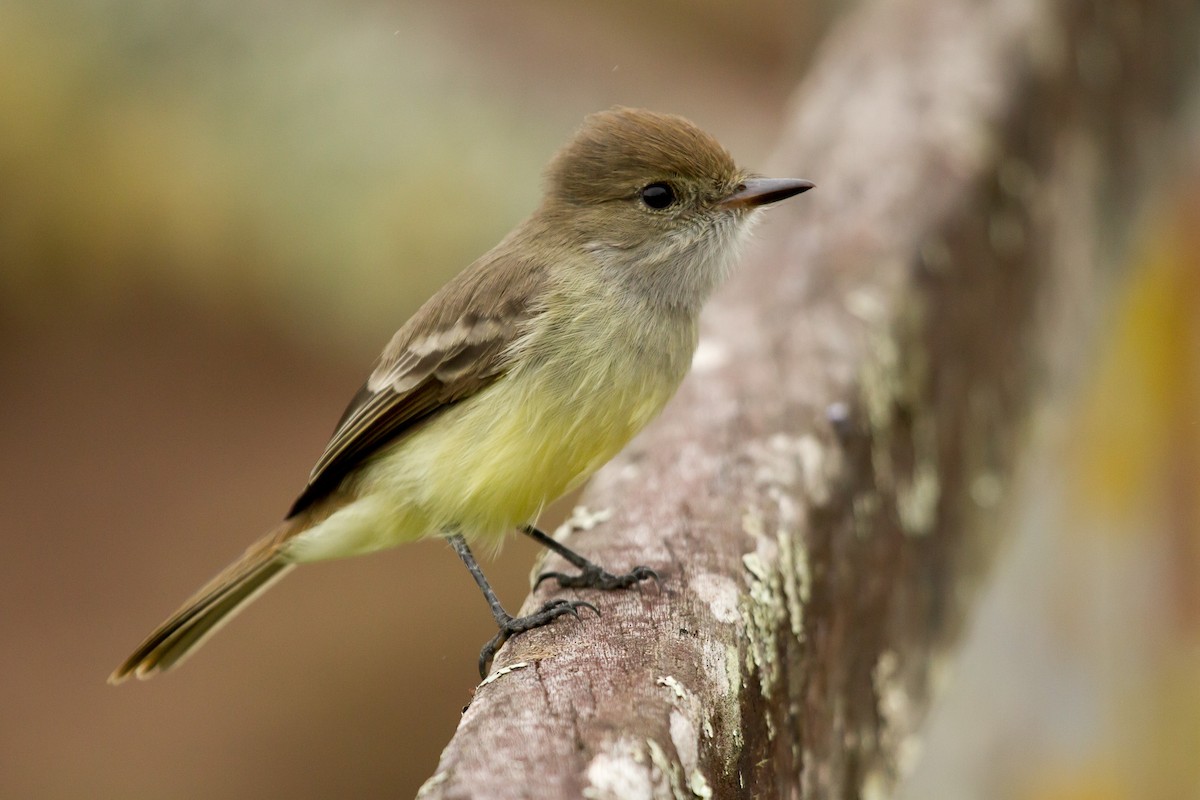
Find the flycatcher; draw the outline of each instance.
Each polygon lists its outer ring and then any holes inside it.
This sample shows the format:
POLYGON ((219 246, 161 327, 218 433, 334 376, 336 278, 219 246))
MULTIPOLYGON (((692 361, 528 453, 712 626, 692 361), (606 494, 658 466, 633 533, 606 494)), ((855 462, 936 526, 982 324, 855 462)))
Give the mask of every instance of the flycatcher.
POLYGON ((237 611, 298 564, 367 553, 432 535, 446 537, 484 594, 500 630, 479 655, 481 677, 505 639, 593 605, 582 601, 552 600, 531 616, 515 618, 505 612, 468 548, 468 541, 494 542, 519 529, 578 568, 578 574, 544 573, 564 587, 625 588, 658 575, 648 566, 613 575, 536 529, 535 522, 544 506, 586 480, 658 414, 683 380, 696 349, 700 308, 729 271, 757 209, 813 188, 807 180, 759 178, 742 171, 717 141, 681 117, 623 107, 591 115, 549 164, 542 205, 503 240, 441 289, 396 333, 347 410, 285 519, 162 623, 109 678, 114 684, 133 674, 143 679, 179 663, 237 611))

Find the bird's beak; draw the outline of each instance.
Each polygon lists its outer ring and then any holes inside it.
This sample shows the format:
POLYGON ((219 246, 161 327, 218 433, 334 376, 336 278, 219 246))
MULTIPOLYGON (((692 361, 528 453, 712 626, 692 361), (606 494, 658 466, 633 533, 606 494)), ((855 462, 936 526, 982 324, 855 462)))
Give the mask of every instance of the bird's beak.
POLYGON ((814 188, 814 184, 810 181, 798 179, 776 179, 754 178, 743 181, 735 192, 719 202, 718 207, 728 209, 751 209, 783 200, 814 188))

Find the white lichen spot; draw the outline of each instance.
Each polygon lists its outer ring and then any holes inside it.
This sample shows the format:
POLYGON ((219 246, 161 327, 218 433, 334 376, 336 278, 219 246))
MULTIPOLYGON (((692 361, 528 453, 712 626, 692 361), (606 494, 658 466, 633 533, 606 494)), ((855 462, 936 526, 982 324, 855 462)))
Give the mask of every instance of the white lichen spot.
POLYGON ((881 691, 879 695, 879 705, 881 713, 890 726, 898 727, 909 720, 912 708, 909 696, 903 687, 893 682, 887 682, 880 687, 881 691))
POLYGON ((582 795, 589 800, 651 800, 654 796, 654 789, 649 767, 632 752, 633 748, 623 740, 613 745, 610 751, 601 752, 592 759, 584 773, 589 785, 583 788, 582 795))
POLYGON ((829 501, 832 491, 830 479, 827 469, 827 459, 826 450, 812 434, 806 434, 797 440, 796 449, 803 485, 807 496, 818 506, 826 505, 829 501))
POLYGON ((756 507, 751 507, 744 512, 742 519, 742 524, 743 532, 757 539, 765 536, 765 527, 762 512, 756 507))
POLYGON ((892 797, 893 781, 890 775, 884 769, 876 767, 870 770, 862 780, 859 793, 861 800, 887 800, 892 797))
POLYGON ((695 769, 689 774, 688 783, 688 788, 694 796, 706 800, 714 796, 713 791, 707 780, 703 774, 699 769, 695 769))
POLYGON ((935 463, 922 459, 915 467, 911 482, 897 487, 896 504, 902 528, 910 536, 923 536, 931 533, 937 520, 937 508, 941 493, 940 481, 935 463))
POLYGON ((728 349, 722 344, 710 338, 706 337, 700 340, 693 356, 692 365, 692 371, 700 373, 711 371, 719 368, 727 363, 729 359, 728 349))
POLYGON ((806 606, 811 593, 811 575, 807 549, 800 535, 793 536, 789 529, 782 525, 779 533, 780 555, 780 571, 783 577, 783 588, 786 601, 791 632, 799 641, 805 639, 803 626, 806 606))
POLYGON ((804 511, 805 507, 792 496, 786 493, 780 487, 771 487, 768 493, 769 497, 776 502, 780 527, 784 528, 793 529, 805 520, 804 511))
MULTIPOLYGON (((894 650, 883 650, 870 677, 874 683, 876 701, 882 723, 878 737, 884 750, 894 753, 895 772, 886 776, 889 788, 896 775, 909 775, 920 758, 922 742, 916 733, 920 713, 900 675, 900 658, 894 650)), ((946 681, 948 657, 943 657, 929 664, 930 686, 937 694, 939 684, 946 681)))
POLYGON ((987 472, 977 476, 970 484, 970 495, 975 504, 983 509, 992 509, 998 505, 1003 495, 1003 483, 999 476, 993 473, 987 472))
POLYGON ((726 647, 725 656, 725 669, 731 693, 735 695, 740 694, 742 686, 741 681, 741 667, 738 647, 730 645, 726 647))
POLYGON ((599 509, 591 512, 586 506, 576 506, 572 511, 571 516, 560 525, 553 533, 553 538, 559 541, 565 540, 570 534, 580 531, 589 531, 612 518, 613 513, 612 509, 599 509))
POLYGON ((766 565, 774 562, 777 556, 778 545, 776 539, 767 534, 765 520, 762 511, 756 507, 751 507, 744 514, 742 520, 743 532, 753 538, 755 544, 754 559, 754 565, 746 565, 748 569, 760 571, 764 577, 767 571, 766 565))
POLYGON ((880 692, 881 686, 895 678, 899 663, 898 655, 892 650, 884 650, 879 656, 873 672, 873 679, 877 694, 880 692))
POLYGON ((761 690, 765 697, 770 695, 778 675, 777 650, 777 634, 784 612, 782 607, 778 573, 769 570, 757 553, 748 553, 743 556, 743 563, 750 575, 748 597, 743 598, 741 613, 747 636, 746 667, 749 672, 758 674, 761 690))
MULTIPOLYGON (((658 778, 654 781, 656 790, 665 790, 670 798, 683 798, 683 777, 678 765, 670 759, 661 745, 655 739, 646 739, 647 749, 652 767, 652 778, 658 778)), ((656 791, 656 796, 661 796, 661 793, 656 791)))
POLYGON ((884 650, 879 656, 872 673, 873 685, 878 701, 879 709, 886 722, 893 719, 902 713, 907 708, 907 698, 905 694, 898 686, 899 658, 896 652, 892 650, 884 650))
POLYGON ((606 745, 604 749, 593 758, 584 774, 589 785, 583 788, 583 796, 589 800, 651 800, 655 797, 653 775, 639 740, 623 737, 606 745))
POLYGON ((847 294, 845 301, 846 309, 852 314, 865 322, 872 323, 879 322, 885 318, 887 309, 884 301, 880 296, 878 291, 863 289, 859 289, 847 294))
POLYGON ((793 530, 804 517, 794 508, 795 504, 785 494, 779 497, 780 509, 780 524, 777 536, 779 551, 779 572, 782 577, 782 585, 791 632, 798 640, 803 638, 804 607, 809 590, 807 577, 808 561, 802 535, 798 530, 794 535, 793 530))
POLYGON ((502 668, 493 672, 484 679, 478 686, 481 687, 488 685, 499 679, 499 678, 517 670, 525 668, 530 665, 526 662, 518 662, 502 668))
POLYGON ((627 461, 620 464, 615 471, 609 471, 609 474, 615 474, 615 480, 624 483, 632 483, 641 480, 642 475, 642 471, 638 464, 630 461, 627 461))
MULTIPOLYGON (((877 704, 882 721, 881 736, 885 748, 896 754, 894 763, 901 774, 911 771, 919 756, 920 742, 915 733, 919 714, 901 677, 899 657, 894 651, 889 650, 880 654, 872 675, 877 704)), ((892 781, 889 775, 888 784, 892 781)))
POLYGON ((880 509, 880 499, 877 493, 869 491, 861 493, 855 496, 852 503, 852 513, 856 535, 860 538, 866 538, 873 529, 876 516, 880 509))
POLYGON ((681 700, 686 698, 686 690, 678 680, 672 676, 662 676, 656 679, 657 684, 671 689, 677 699, 681 700))
POLYGON ((736 584, 728 577, 712 573, 701 573, 691 580, 691 587, 700 598, 707 604, 715 619, 723 623, 733 623, 739 619, 737 606, 739 594, 736 584))
POLYGON ((902 388, 899 365, 900 359, 898 345, 894 338, 885 334, 875 337, 872 343, 872 356, 865 364, 860 384, 868 419, 877 439, 885 440, 890 431, 896 402, 902 388))
POLYGON ((753 576, 755 580, 761 582, 767 580, 767 570, 760 557, 756 552, 744 554, 742 558, 743 563, 748 572, 753 576))

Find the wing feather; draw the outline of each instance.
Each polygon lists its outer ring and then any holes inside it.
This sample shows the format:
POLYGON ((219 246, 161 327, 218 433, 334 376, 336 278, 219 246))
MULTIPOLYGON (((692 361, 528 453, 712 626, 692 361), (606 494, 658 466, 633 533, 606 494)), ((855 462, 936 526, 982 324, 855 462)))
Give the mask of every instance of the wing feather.
POLYGON ((383 446, 408 433, 446 407, 471 396, 500 377, 507 368, 512 345, 540 310, 540 291, 545 282, 545 269, 525 264, 516 270, 504 269, 500 255, 481 259, 440 290, 399 330, 381 356, 378 365, 345 410, 327 446, 311 472, 307 485, 288 513, 291 518, 333 491, 352 470, 383 446))

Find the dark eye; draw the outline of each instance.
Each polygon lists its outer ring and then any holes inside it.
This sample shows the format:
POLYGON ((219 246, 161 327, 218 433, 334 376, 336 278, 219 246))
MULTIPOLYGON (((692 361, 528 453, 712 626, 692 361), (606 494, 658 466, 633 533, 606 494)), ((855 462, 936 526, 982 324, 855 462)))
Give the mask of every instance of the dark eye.
POLYGON ((659 182, 648 185, 641 190, 641 197, 643 202, 649 207, 655 209, 663 209, 673 204, 676 200, 676 196, 672 187, 666 183, 659 182))

